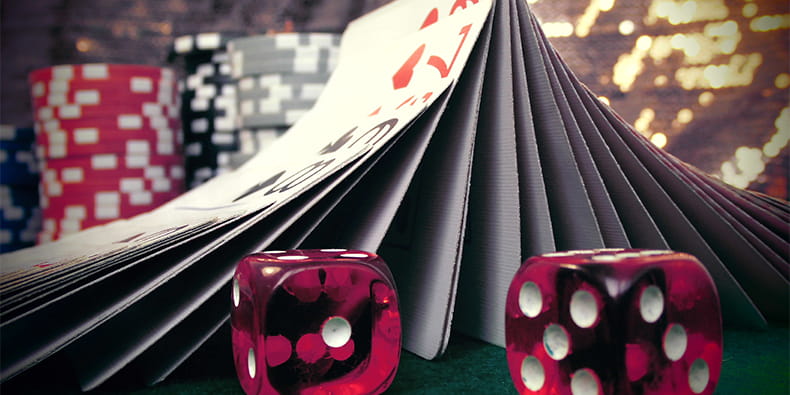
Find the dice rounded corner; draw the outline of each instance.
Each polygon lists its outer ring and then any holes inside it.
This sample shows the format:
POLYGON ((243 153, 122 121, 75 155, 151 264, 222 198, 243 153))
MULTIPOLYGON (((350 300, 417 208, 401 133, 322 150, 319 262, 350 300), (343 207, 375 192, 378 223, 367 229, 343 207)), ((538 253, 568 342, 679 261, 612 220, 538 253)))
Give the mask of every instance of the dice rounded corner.
POLYGON ((519 393, 574 393, 581 388, 589 393, 712 394, 720 374, 723 341, 719 300, 714 282, 702 263, 692 255, 680 252, 633 249, 599 249, 593 250, 561 251, 529 257, 515 273, 507 291, 505 314, 505 333, 507 361, 513 384, 519 393))
POLYGON ((325 249, 309 250, 266 251, 248 255, 241 260, 231 280, 231 326, 234 361, 241 386, 246 394, 280 393, 332 393, 340 389, 349 394, 377 394, 386 391, 396 374, 401 352, 401 327, 399 305, 394 280, 385 262, 376 254, 355 250, 325 249))

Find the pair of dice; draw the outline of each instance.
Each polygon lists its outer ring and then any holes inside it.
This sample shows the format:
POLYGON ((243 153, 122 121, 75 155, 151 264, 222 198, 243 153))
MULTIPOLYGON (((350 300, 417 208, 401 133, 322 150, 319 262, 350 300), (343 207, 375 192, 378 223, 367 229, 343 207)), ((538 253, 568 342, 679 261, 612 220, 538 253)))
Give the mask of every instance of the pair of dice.
MULTIPOLYGON (((722 335, 718 296, 710 275, 693 256, 667 251, 609 249, 550 253, 528 259, 515 274, 507 294, 505 325, 508 366, 516 389, 522 394, 711 394, 718 380, 722 354, 722 335)), ((377 394, 386 391, 396 374, 401 348, 401 321, 394 281, 383 259, 369 252, 344 250, 293 250, 262 252, 245 257, 238 266, 232 281, 232 336, 234 360, 241 385, 247 394, 377 394)))

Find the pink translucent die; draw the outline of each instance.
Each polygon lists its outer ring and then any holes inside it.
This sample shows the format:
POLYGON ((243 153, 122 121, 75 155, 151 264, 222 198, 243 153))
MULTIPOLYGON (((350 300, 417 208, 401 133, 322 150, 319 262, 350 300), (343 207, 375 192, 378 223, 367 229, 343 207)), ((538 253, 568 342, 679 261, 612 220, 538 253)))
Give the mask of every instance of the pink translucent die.
POLYGON ((528 259, 516 273, 509 288, 506 303, 506 350, 509 368, 514 384, 520 394, 712 394, 720 374, 722 355, 722 332, 718 294, 710 276, 700 262, 691 255, 668 251, 607 249, 550 253, 528 259))
POLYGON ((386 390, 394 378, 399 361, 401 345, 401 327, 397 296, 392 276, 384 261, 375 254, 348 250, 292 250, 264 252, 249 255, 240 262, 232 280, 231 320, 234 361, 241 386, 247 394, 377 394, 386 390))

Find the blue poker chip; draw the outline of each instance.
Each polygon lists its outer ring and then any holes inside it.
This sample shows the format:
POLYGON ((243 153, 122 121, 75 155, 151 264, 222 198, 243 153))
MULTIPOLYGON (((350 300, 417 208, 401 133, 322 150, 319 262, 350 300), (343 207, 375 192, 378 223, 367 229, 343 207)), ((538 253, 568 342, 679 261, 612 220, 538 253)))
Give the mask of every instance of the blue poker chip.
POLYGON ((11 154, 18 151, 25 151, 32 152, 34 149, 34 141, 30 141, 26 142, 18 141, 0 140, 0 150, 4 150, 7 154, 11 154))
MULTIPOLYGON (((41 230, 42 224, 41 210, 36 203, 38 203, 37 194, 35 199, 30 199, 35 201, 36 205, 11 205, 8 199, 9 194, 4 192, 0 212, 0 253, 5 253, 28 247, 35 245, 38 232, 41 230)), ((8 192, 8 186, 0 186, 0 190, 4 190, 8 192)), ((17 196, 14 198, 18 199, 21 197, 17 196)), ((24 203, 29 203, 29 201, 24 201, 24 203)), ((27 193, 20 193, 24 195, 27 193)))
POLYGON ((37 236, 39 231, 32 228, 18 231, 8 230, 0 228, 0 253, 6 253, 34 246, 36 243, 37 236))
POLYGON ((0 208, 15 207, 38 207, 39 203, 39 191, 37 185, 29 186, 19 186, 0 184, 0 208))
POLYGON ((31 143, 35 140, 35 130, 31 127, 16 127, 8 125, 0 125, 0 142, 15 142, 20 144, 31 143))
MULTIPOLYGON (((25 212, 26 218, 18 220, 10 220, 2 219, 2 217, 16 214, 9 214, 9 210, 0 209, 0 228, 21 233, 23 231, 31 227, 30 221, 34 214, 33 212, 25 212)), ((36 213, 40 213, 40 209, 36 209, 36 213)))
POLYGON ((0 148, 0 183, 8 185, 34 185, 38 183, 39 178, 38 169, 38 165, 33 151, 13 150, 7 150, 0 148))
POLYGON ((28 185, 33 185, 37 184, 39 179, 38 170, 38 164, 34 153, 35 141, 35 132, 33 128, 26 127, 22 128, 6 125, 0 125, 0 183, 5 184, 28 185))
MULTIPOLYGON (((37 243, 34 241, 30 242, 14 242, 4 243, 0 242, 0 254, 7 253, 31 247, 37 243)), ((4 239, 2 235, 3 234, 3 230, 0 230, 0 240, 4 239)), ((14 237, 13 235, 8 237, 14 237)))
POLYGON ((39 174, 30 170, 30 168, 25 165, 17 164, 0 164, 0 182, 9 185, 37 185, 39 181, 39 174))

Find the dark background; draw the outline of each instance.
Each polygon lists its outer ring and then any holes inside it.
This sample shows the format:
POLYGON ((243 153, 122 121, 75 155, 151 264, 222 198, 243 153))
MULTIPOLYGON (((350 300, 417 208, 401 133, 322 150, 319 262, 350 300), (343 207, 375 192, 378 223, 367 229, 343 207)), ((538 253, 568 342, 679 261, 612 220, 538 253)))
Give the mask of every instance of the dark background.
MULTIPOLYGON (((740 146, 760 150, 777 133, 786 144, 775 158, 763 157, 765 169, 748 187, 787 200, 788 159, 786 141, 790 131, 790 115, 782 119, 784 131, 779 133, 776 124, 783 108, 788 107, 788 82, 790 36, 787 29, 790 2, 779 0, 709 0, 693 2, 697 6, 669 16, 662 14, 662 0, 623 1, 605 0, 529 0, 530 6, 543 23, 572 29, 550 39, 579 77, 595 92, 607 98, 615 109, 647 137, 662 132, 667 138, 666 151, 718 177, 724 162, 736 163, 735 153, 740 146), (733 64, 748 56, 759 56, 758 67, 733 67, 749 80, 736 86, 683 88, 676 74, 678 69, 733 64), (615 68, 622 59, 637 52, 636 43, 641 36, 648 36, 653 45, 639 63, 641 67, 631 88, 625 91, 618 86, 615 68), (671 36, 681 34, 694 38, 702 52, 713 50, 713 54, 701 62, 698 56, 689 56, 680 49, 664 48, 666 56, 652 56, 671 36), (759 17, 783 15, 784 28, 763 32, 753 31, 750 26, 759 17), (738 28, 734 36, 714 37, 709 29, 729 21, 734 22, 738 28), (734 40, 731 51, 716 50, 714 45, 724 39, 734 40), (620 32, 622 21, 631 21, 633 32, 620 32), (578 30, 589 25, 587 35, 578 30), (679 117, 681 111, 692 119, 679 117)), ((0 2, 0 122, 20 126, 31 125, 30 100, 26 76, 31 70, 56 64, 102 62, 166 65, 167 54, 174 38, 186 34, 229 31, 257 34, 269 31, 308 31, 341 32, 349 21, 391 1, 389 0, 100 0, 12 0, 0 2)))

